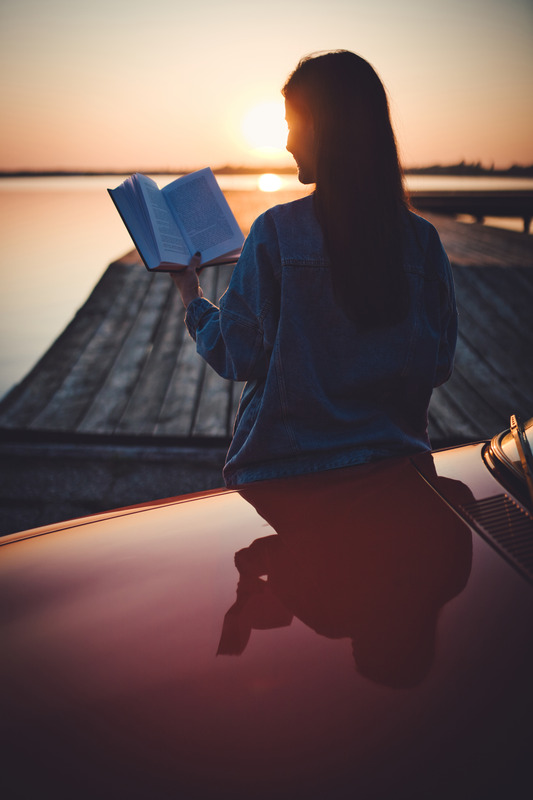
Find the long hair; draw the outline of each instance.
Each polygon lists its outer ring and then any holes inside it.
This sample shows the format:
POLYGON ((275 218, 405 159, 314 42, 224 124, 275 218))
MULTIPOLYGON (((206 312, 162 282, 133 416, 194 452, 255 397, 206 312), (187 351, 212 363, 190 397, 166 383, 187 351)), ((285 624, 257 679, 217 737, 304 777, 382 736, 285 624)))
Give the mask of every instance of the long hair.
POLYGON ((282 89, 283 96, 296 108, 311 114, 314 126, 316 154, 316 174, 315 207, 324 235, 330 261, 333 289, 337 304, 361 329, 391 325, 401 320, 407 312, 408 292, 402 259, 402 216, 408 204, 385 89, 371 65, 361 57, 347 51, 335 51, 303 58, 282 89))

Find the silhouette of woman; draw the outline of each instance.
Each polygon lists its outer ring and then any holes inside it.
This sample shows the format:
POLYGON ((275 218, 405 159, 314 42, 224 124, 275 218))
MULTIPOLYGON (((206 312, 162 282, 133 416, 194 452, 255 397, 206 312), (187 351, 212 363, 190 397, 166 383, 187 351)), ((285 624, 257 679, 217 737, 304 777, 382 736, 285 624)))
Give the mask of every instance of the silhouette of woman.
POLYGON ((274 207, 256 219, 219 307, 204 298, 197 277, 198 257, 183 272, 172 274, 186 308, 186 324, 201 356, 223 377, 245 383, 224 470, 226 485, 233 486, 264 479, 325 470, 429 449, 427 411, 433 387, 447 380, 451 372, 457 332, 456 307, 450 266, 435 228, 409 210, 384 87, 369 62, 350 52, 337 51, 303 59, 283 87, 288 127, 287 149, 294 155, 301 183, 317 185, 313 193, 298 201, 274 207))

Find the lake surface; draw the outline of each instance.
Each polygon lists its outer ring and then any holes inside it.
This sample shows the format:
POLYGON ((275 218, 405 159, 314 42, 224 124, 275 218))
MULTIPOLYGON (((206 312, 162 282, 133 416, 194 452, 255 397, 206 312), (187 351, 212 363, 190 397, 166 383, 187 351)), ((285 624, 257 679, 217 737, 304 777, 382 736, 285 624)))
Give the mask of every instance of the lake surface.
MULTIPOLYGON (((61 332, 84 301, 109 264, 132 249, 132 243, 106 191, 122 182, 120 175, 52 178, 0 178, 0 397, 21 379, 61 332)), ((258 189, 258 175, 226 175, 217 177, 245 234, 256 216, 270 206, 308 193, 293 176, 283 176, 280 191, 266 193, 258 189)), ((482 189, 533 188, 533 180, 484 177, 423 176, 407 176, 410 189, 482 189)), ((496 222, 521 231, 522 220, 501 220, 496 222)), ((160 176, 155 178, 161 187, 176 176, 160 176)))

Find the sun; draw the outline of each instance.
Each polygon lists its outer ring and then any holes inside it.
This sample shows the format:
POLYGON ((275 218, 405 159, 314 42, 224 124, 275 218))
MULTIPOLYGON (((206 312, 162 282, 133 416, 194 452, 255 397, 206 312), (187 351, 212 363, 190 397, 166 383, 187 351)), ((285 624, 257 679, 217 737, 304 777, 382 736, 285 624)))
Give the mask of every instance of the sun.
POLYGON ((285 152, 287 130, 284 115, 283 101, 265 101, 252 106, 245 114, 242 119, 241 128, 243 136, 248 146, 259 155, 270 155, 277 157, 285 152))

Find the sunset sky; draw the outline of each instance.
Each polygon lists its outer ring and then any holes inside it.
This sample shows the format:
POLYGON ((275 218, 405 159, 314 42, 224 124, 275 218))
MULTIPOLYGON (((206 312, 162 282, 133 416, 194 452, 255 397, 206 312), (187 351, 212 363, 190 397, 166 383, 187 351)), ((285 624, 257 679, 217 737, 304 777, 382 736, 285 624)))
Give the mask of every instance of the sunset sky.
POLYGON ((372 63, 386 85, 402 157, 407 166, 479 160, 485 165, 533 164, 533 0, 273 0, 262 3, 245 0, 2 0, 0 14, 0 100, 3 118, 0 137, 0 169, 187 169, 205 166, 270 164, 274 167, 292 163, 284 149, 284 114, 279 89, 302 55, 319 50, 343 48, 357 52, 372 63))

